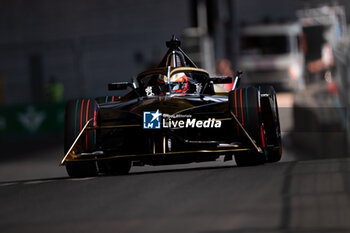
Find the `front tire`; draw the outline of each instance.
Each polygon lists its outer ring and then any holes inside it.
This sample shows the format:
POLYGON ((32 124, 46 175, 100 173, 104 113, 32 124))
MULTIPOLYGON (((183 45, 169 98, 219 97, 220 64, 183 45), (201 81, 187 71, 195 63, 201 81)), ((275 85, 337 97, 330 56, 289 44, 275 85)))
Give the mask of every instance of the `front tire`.
MULTIPOLYGON (((248 87, 235 90, 229 93, 229 98, 230 110, 237 118, 245 129, 249 135, 255 142, 258 147, 265 151, 265 136, 262 123, 260 101, 259 91, 254 87, 248 87)), ((260 153, 256 151, 255 147, 253 147, 247 137, 237 124, 237 134, 242 137, 247 145, 251 146, 251 151, 247 152, 243 152, 235 154, 235 160, 238 166, 250 166, 263 164, 265 162, 266 158, 264 153, 260 153)))
POLYGON ((280 160, 282 155, 282 149, 281 132, 279 118, 277 100, 275 91, 272 86, 260 86, 260 91, 262 95, 266 94, 269 96, 261 98, 262 108, 262 116, 264 124, 264 128, 266 133, 266 141, 267 149, 266 147, 267 157, 267 162, 276 162, 280 160))
MULTIPOLYGON (((86 123, 91 119, 93 119, 89 126, 96 126, 97 122, 98 106, 94 99, 76 99, 68 102, 66 106, 65 116, 64 133, 64 152, 67 153, 73 143, 79 134, 86 123)), ((96 176, 98 172, 97 173, 96 162, 94 161, 86 161, 82 162, 67 162, 66 167, 67 172, 69 176, 74 177, 79 177, 96 176)), ((92 130, 84 133, 78 141, 75 147, 75 153, 90 152, 94 151, 96 148, 96 130, 92 130)))

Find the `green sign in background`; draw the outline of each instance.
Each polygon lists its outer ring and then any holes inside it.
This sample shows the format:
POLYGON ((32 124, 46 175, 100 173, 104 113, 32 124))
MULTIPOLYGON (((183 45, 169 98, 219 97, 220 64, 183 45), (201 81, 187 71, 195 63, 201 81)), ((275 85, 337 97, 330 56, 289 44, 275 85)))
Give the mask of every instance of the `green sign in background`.
POLYGON ((59 133, 63 132, 65 103, 49 103, 51 104, 29 105, 12 106, 4 107, 0 107, 0 137, 5 138, 3 137, 37 135, 51 133, 59 133))

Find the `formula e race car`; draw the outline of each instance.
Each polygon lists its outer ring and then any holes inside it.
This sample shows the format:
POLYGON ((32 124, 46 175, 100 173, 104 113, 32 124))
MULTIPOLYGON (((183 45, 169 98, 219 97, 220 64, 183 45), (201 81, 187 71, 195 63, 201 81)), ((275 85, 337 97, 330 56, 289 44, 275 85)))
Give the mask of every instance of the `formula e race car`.
POLYGON ((65 155, 60 164, 65 166, 69 176, 76 177, 94 176, 98 174, 127 174, 132 165, 161 165, 213 161, 223 155, 225 161, 230 160, 234 157, 238 166, 248 166, 279 161, 282 155, 280 126, 275 92, 272 86, 262 86, 242 88, 238 88, 241 75, 239 71, 235 77, 210 77, 206 71, 198 68, 180 47, 181 43, 174 35, 171 40, 166 42, 168 50, 157 68, 148 70, 139 74, 131 83, 125 82, 109 83, 108 87, 110 91, 129 90, 124 96, 109 96, 94 98, 77 99, 67 103, 65 115, 64 142, 65 155), (224 91, 217 87, 229 83, 233 84, 231 90, 224 91))

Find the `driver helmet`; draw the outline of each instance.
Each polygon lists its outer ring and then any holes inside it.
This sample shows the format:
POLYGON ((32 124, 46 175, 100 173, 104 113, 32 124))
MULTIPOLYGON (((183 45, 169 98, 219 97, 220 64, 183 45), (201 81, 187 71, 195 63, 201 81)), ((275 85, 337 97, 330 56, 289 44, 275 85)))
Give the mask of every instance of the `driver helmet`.
MULTIPOLYGON (((172 92, 177 93, 185 93, 188 88, 188 79, 185 73, 181 72, 176 74, 175 74, 170 77, 170 83, 172 91, 172 92)), ((165 81, 167 82, 167 77, 165 77, 165 81)))

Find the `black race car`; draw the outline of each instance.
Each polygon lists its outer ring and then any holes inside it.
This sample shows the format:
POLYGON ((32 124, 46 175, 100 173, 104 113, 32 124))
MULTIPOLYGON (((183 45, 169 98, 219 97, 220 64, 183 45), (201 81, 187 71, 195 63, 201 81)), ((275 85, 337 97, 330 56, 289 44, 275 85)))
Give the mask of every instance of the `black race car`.
POLYGON ((243 88, 238 88, 241 73, 237 73, 236 77, 210 77, 206 71, 198 68, 182 50, 178 38, 174 37, 166 43, 168 50, 157 68, 140 73, 131 83, 125 82, 109 83, 109 90, 130 90, 123 96, 108 96, 97 98, 76 99, 67 103, 65 115, 64 142, 65 155, 60 164, 65 166, 69 175, 73 177, 94 176, 98 174, 124 174, 128 173, 132 165, 160 165, 210 161, 216 160, 220 155, 225 155, 225 160, 231 160, 233 155, 238 166, 247 166, 279 161, 281 157, 281 137, 279 119, 275 92, 272 86, 263 86, 243 88), (214 86, 227 83, 233 83, 233 89, 225 92, 214 86))

